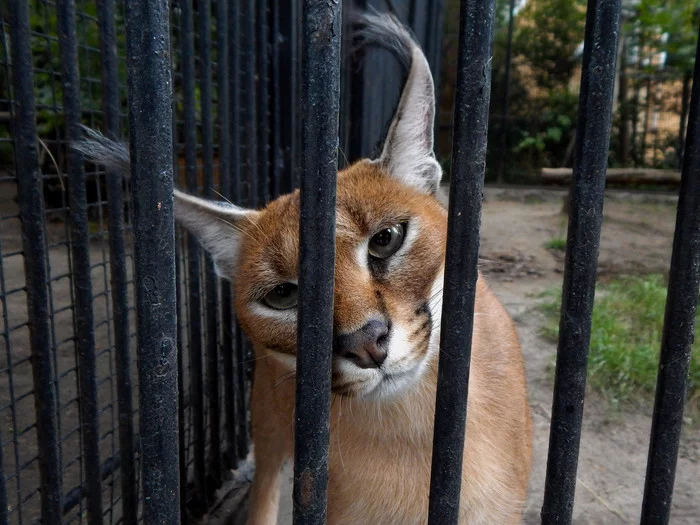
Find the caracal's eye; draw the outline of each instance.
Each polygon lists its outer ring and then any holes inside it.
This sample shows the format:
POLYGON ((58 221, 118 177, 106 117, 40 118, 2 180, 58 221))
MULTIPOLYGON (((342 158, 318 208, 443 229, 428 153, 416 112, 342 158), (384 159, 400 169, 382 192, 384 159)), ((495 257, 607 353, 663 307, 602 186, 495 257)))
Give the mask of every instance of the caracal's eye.
POLYGON ((371 256, 377 259, 385 259, 395 254, 402 245, 405 237, 405 224, 397 224, 390 227, 386 227, 373 235, 369 242, 368 250, 371 256))
POLYGON ((291 283, 284 283, 277 286, 263 297, 262 302, 266 305, 274 309, 283 310, 296 307, 298 295, 298 285, 291 283))

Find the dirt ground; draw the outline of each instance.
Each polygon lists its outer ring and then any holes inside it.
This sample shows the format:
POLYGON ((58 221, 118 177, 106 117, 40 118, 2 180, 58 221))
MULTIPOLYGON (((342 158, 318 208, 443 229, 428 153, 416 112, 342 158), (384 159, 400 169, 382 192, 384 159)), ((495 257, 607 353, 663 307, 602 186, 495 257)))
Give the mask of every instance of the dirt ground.
MULTIPOLYGON (((551 371, 556 345, 538 336, 544 320, 536 307, 538 293, 562 285, 563 257, 543 247, 548 240, 566 237, 566 220, 560 213, 565 193, 557 190, 509 190, 487 189, 482 218, 481 255, 485 259, 482 268, 487 280, 514 318, 518 328, 526 362, 534 429, 534 460, 524 525, 538 525, 544 487, 553 383, 551 371)), ((651 407, 613 414, 607 409, 603 400, 592 391, 586 399, 574 513, 574 525, 615 525, 639 522, 651 419, 651 407)), ((676 198, 617 192, 607 192, 599 264, 601 280, 615 273, 668 272, 675 219, 676 198)), ((700 518, 700 497, 696 488, 700 482, 700 439, 690 430, 684 437, 677 471, 671 521, 675 525, 696 525, 700 518)), ((291 470, 289 466, 285 470, 283 500, 278 525, 291 524, 291 470)))
MULTIPOLYGON (((517 323, 527 365, 530 399, 534 423, 534 464, 525 524, 538 524, 544 484, 552 390, 550 367, 556 346, 538 335, 544 321, 537 309, 537 293, 561 285, 563 261, 560 255, 544 248, 546 242, 566 235, 566 222, 560 213, 564 192, 554 190, 487 190, 483 211, 481 253, 483 258, 482 271, 517 323)), ((574 523, 578 525, 638 523, 639 519, 652 406, 612 414, 594 392, 587 396, 578 475, 574 523)), ((0 341, 0 430, 6 475, 21 467, 21 491, 17 490, 17 477, 7 480, 9 504, 16 504, 17 498, 24 500, 24 521, 38 518, 39 495, 31 495, 37 485, 34 430, 31 426, 34 408, 27 328, 21 326, 26 319, 26 300, 22 291, 10 292, 25 285, 22 255, 8 255, 21 247, 17 219, 1 219, 0 224, 0 245, 5 284, 5 300, 0 302, 5 328, 19 326, 0 341), (9 407, 11 386, 17 403, 14 411, 9 407), (12 374, 8 373, 8 358, 12 360, 12 374)), ((675 216, 675 198, 608 191, 606 198, 599 271, 601 278, 620 273, 663 272, 668 271, 675 216)), ((103 460, 114 452, 115 386, 109 378, 114 373, 110 326, 102 322, 109 317, 111 308, 106 299, 109 266, 107 261, 93 270, 93 292, 97 294, 96 307, 100 418, 103 460)), ((71 401, 75 395, 75 358, 71 342, 58 344, 57 367, 63 375, 59 387, 62 405, 61 430, 64 441, 64 488, 67 492, 79 482, 77 418, 77 404, 71 401)), ((700 438, 692 431, 685 434, 676 479, 671 524, 698 524, 700 504, 697 488, 700 478, 700 438)), ((70 311, 60 312, 70 301, 70 281, 59 277, 69 271, 65 247, 51 248, 52 290, 56 320, 54 327, 57 343, 72 336, 70 311)), ((290 475, 286 468, 280 524, 291 524, 290 475)), ((12 193, 1 187, 0 210, 5 217, 16 211, 12 193)), ((109 259, 102 240, 96 238, 91 249, 93 263, 109 259)), ((50 224, 50 242, 63 239, 63 224, 50 224)), ((115 493, 108 489, 105 494, 105 508, 115 493)), ((11 523, 17 523, 16 513, 11 514, 11 523)), ((107 485, 119 478, 109 478, 107 485)))
MULTIPOLYGON (((487 194, 483 215, 482 256, 503 263, 484 264, 486 277, 517 323, 527 367, 530 400, 534 424, 534 462, 525 521, 527 525, 538 524, 544 486, 552 392, 551 365, 556 348, 554 344, 541 338, 538 334, 544 320, 536 308, 537 293, 561 285, 563 261, 543 246, 550 239, 565 236, 565 222, 559 213, 564 193, 552 191, 523 192, 495 191, 487 194)), ((639 523, 652 409, 651 405, 615 414, 610 412, 601 398, 590 391, 586 397, 573 522, 578 525, 639 523)), ((608 192, 606 197, 599 263, 600 279, 622 273, 667 272, 669 267, 676 207, 676 199, 608 192)), ((677 471, 671 519, 672 524, 697 524, 700 517, 700 499, 697 488, 700 477, 700 449, 697 436, 692 430, 685 433, 677 471)))

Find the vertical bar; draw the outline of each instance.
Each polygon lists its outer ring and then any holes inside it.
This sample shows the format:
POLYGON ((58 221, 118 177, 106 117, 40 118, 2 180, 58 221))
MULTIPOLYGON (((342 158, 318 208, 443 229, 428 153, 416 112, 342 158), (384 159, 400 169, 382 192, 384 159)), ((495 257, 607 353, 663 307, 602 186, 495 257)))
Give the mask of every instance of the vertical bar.
MULTIPOLYGON (((429 20, 427 24, 425 41, 426 55, 431 68, 434 82, 436 87, 435 92, 440 93, 439 85, 441 76, 440 73, 441 59, 443 51, 443 24, 444 0, 430 0, 426 2, 425 6, 429 20)), ((436 115, 436 126, 438 120, 436 115)))
MULTIPOLYGON (((683 411, 687 393, 688 374, 694 335, 695 321, 700 279, 700 63, 696 59, 677 214, 664 325, 658 374, 641 519, 641 525, 664 524, 669 522, 674 482, 683 418, 683 411)), ((699 38, 696 56, 700 56, 700 42, 699 38)))
POLYGON ((237 367, 235 368, 236 388, 235 396, 236 402, 236 412, 237 416, 236 425, 236 442, 237 459, 244 460, 248 454, 249 448, 248 415, 247 399, 248 383, 248 374, 247 366, 249 362, 247 347, 248 343, 239 324, 235 324, 235 342, 237 367))
MULTIPOLYGON (((86 179, 83 167, 84 162, 83 155, 76 148, 69 148, 66 153, 68 166, 70 220, 72 279, 74 301, 75 349, 77 354, 80 420, 82 451, 82 464, 85 474, 84 490, 89 524, 102 525, 102 480, 100 468, 99 431, 93 309, 87 209, 86 179)), ((78 67, 78 54, 74 0, 58 0, 56 4, 62 79, 64 115, 66 121, 67 139, 71 142, 79 141, 81 137, 80 81, 78 67)))
MULTIPOLYGON (((243 112, 241 108, 241 91, 243 87, 241 83, 242 67, 240 44, 242 40, 241 7, 240 2, 234 0, 229 4, 228 17, 228 31, 229 45, 228 49, 229 101, 230 107, 229 136, 230 182, 231 200, 236 204, 242 204, 241 172, 241 138, 240 129, 243 112)), ((247 135, 255 135, 251 133, 247 135)))
MULTIPOLYGON (((217 305, 218 297, 217 290, 218 284, 213 262, 207 255, 205 263, 205 281, 206 297, 205 308, 206 330, 206 349, 207 365, 206 369, 209 425, 209 444, 208 475, 214 484, 209 491, 220 486, 222 473, 221 468, 219 386, 218 360, 217 305)), ((201 68, 200 92, 204 182, 204 196, 212 199, 214 192, 213 155, 213 135, 211 37, 211 0, 202 0, 199 4, 200 35, 199 39, 200 47, 199 53, 201 68)))
POLYGON ((273 0, 270 4, 270 49, 271 53, 270 70, 270 81, 274 95, 271 98, 272 108, 270 116, 271 138, 271 145, 270 190, 270 198, 275 199, 280 195, 281 177, 283 166, 283 157, 281 141, 281 107, 280 102, 282 86, 280 76, 280 8, 279 3, 273 0))
MULTIPOLYGON (((231 138, 232 188, 232 196, 239 199, 236 203, 244 203, 250 207, 256 207, 258 198, 257 181, 257 157, 258 153, 256 136, 258 123, 256 110, 255 53, 255 0, 245 2, 236 2, 235 18, 240 32, 232 41, 233 48, 231 61, 236 77, 235 87, 242 89, 246 96, 242 101, 237 90, 231 97, 232 113, 235 117, 231 138), (244 161, 247 167, 246 178, 248 182, 246 197, 244 198, 241 183, 242 175, 241 166, 244 161), (241 138, 240 131, 242 123, 246 125, 245 161, 240 152, 241 138), (241 46, 246 50, 241 52, 241 46), (246 109, 241 108, 241 102, 246 109)), ((236 417, 235 423, 236 437, 236 459, 244 459, 248 452, 248 429, 246 356, 245 339, 237 321, 235 327, 235 354, 236 366, 234 370, 236 417)))
POLYGON ((508 144, 507 135, 509 114, 510 80, 512 57, 512 44, 514 24, 514 18, 515 0, 509 0, 509 11, 505 65, 503 92, 503 97, 501 103, 500 147, 500 152, 498 162, 497 180, 498 184, 503 184, 508 144))
POLYGON ((452 161, 453 169, 450 180, 446 258, 440 347, 428 520, 429 525, 449 525, 458 523, 467 405, 475 295, 478 274, 477 268, 482 195, 483 191, 491 79, 491 47, 495 7, 494 0, 461 0, 457 89, 455 98, 454 131, 452 161))
MULTIPOLYGON (((303 14, 304 6, 303 0, 295 0, 292 9, 295 20, 299 20, 299 22, 292 25, 292 38, 295 43, 295 52, 292 65, 292 81, 295 86, 301 86, 303 82, 301 61, 304 48, 304 33, 303 28, 304 12, 303 14)), ((304 154, 301 139, 296 141, 296 149, 294 154, 297 162, 294 166, 292 188, 298 188, 301 186, 302 158, 304 154)), ((303 133, 302 124, 303 114, 302 116, 303 106, 300 101, 301 93, 298 93, 297 98, 294 102, 294 117, 298 126, 293 129, 301 135, 303 133)))
POLYGON ((8 508, 6 486, 5 479, 6 481, 6 476, 4 472, 3 451, 2 442, 3 444, 2 435, 0 432, 0 525, 8 525, 8 508))
POLYGON ((9 7, 13 76, 13 90, 15 97, 13 131, 15 143, 15 164, 17 171, 18 190, 26 282, 28 311, 37 433, 41 498, 41 520, 43 525, 58 525, 62 523, 62 487, 59 433, 58 429, 57 398, 50 338, 46 236, 44 225, 44 205, 42 191, 42 177, 39 167, 37 143, 36 116, 32 70, 31 39, 29 20, 29 4, 23 0, 10 0, 9 7))
POLYGON ((131 1, 125 4, 131 159, 133 212, 134 264, 136 287, 137 333, 139 384, 139 421, 142 453, 141 457, 144 504, 144 522, 176 525, 180 521, 178 442, 178 411, 176 335, 177 329, 173 200, 172 86, 169 36, 169 2, 165 0, 131 1))
MULTIPOLYGON (((441 92, 441 68, 442 64, 444 23, 443 17, 444 11, 444 0, 431 0, 427 3, 428 15, 430 19, 427 30, 426 45, 428 48, 428 52, 427 56, 432 73, 436 93, 438 97, 441 92)), ((436 111, 434 123, 434 136, 439 137, 441 121, 441 115, 440 111, 436 111)))
MULTIPOLYGON (((367 65, 366 55, 367 51, 364 47, 359 47, 349 58, 348 63, 349 75, 347 92, 350 99, 347 104, 348 108, 346 113, 351 119, 346 125, 348 137, 345 154, 351 159, 366 157, 364 144, 365 140, 364 125, 365 101, 370 98, 365 96, 366 91, 366 76, 365 72, 367 65)), ((347 41, 352 42, 352 36, 350 36, 347 41)))
POLYGON ((304 0, 303 9, 302 111, 304 116, 302 138, 304 175, 301 182, 300 209, 299 285, 300 293, 298 317, 294 473, 294 525, 325 524, 328 459, 332 337, 335 240, 335 210, 338 157, 341 21, 341 3, 322 0, 304 0))
MULTIPOLYGON (((189 343, 190 371, 190 400, 192 408, 193 443, 194 457, 194 495, 195 505, 206 506, 206 471, 205 448, 204 397, 203 376, 201 290, 201 261, 199 245, 195 237, 188 234, 187 238, 189 299, 189 322, 187 326, 190 338, 189 343)), ((181 26, 180 30, 182 83, 183 91, 185 154, 185 170, 188 190, 195 195, 198 191, 197 170, 197 127, 195 105, 194 25, 192 0, 181 0, 181 26)))
POLYGON ((256 176, 258 180, 258 204, 263 205, 269 201, 269 195, 270 183, 269 179, 270 171, 270 117, 269 113, 270 73, 269 68, 270 64, 268 34, 268 0, 258 0, 256 17, 257 27, 256 41, 257 47, 257 87, 258 117, 257 121, 258 127, 258 170, 256 176))
POLYGON ((277 101, 282 109, 280 115, 280 141, 284 156, 284 177, 280 184, 280 194, 290 193, 294 187, 293 176, 296 165, 297 134, 296 115, 297 93, 296 73, 298 48, 297 46, 296 27, 298 23, 298 18, 294 16, 296 1, 275 4, 281 26, 278 56, 279 64, 279 91, 277 101))
POLYGON ((571 523, 576 483, 576 476, 585 391, 586 373, 595 287, 608 153, 619 28, 620 0, 591 0, 588 5, 584 46, 573 174, 560 324, 560 335, 558 344, 545 492, 541 515, 543 524, 571 523))
MULTIPOLYGON (((217 1, 218 10, 217 15, 218 50, 219 75, 218 80, 219 107, 221 124, 221 140, 220 177, 222 193, 234 203, 240 202, 240 193, 239 182, 240 178, 238 116, 239 84, 239 56, 237 42, 239 1, 217 1)), ((225 456, 228 468, 235 468, 237 464, 236 439, 235 373, 234 366, 234 350, 233 339, 235 326, 232 308, 232 291, 230 282, 222 282, 222 345, 224 376, 224 399, 226 446, 225 456)))
MULTIPOLYGON (((176 226, 174 233, 175 270, 176 294, 176 310, 177 314, 176 329, 178 412, 178 439, 179 455, 178 453, 180 515, 181 525, 186 525, 191 521, 188 509, 189 478, 188 473, 188 449, 186 437, 187 421, 186 412, 184 379, 185 375, 184 354, 184 343, 183 326, 187 320, 187 316, 184 311, 187 307, 183 295, 183 289, 187 281, 184 275, 183 264, 184 260, 182 252, 183 246, 183 236, 176 226)), ((172 135, 172 163, 174 176, 179 179, 178 123, 177 100, 173 97, 171 103, 172 135)), ((174 62, 175 28, 172 28, 173 34, 169 44, 171 60, 171 71, 174 71, 174 62)))
MULTIPOLYGON (((178 444, 180 452, 178 456, 180 491, 180 513, 181 524, 184 525, 189 522, 187 508, 188 476, 186 446, 186 433, 184 374, 182 319, 183 302, 181 281, 182 277, 181 250, 181 244, 176 236, 175 247, 176 302, 178 316, 176 332, 177 341, 178 399, 178 444)), ((174 165, 177 171, 177 162, 175 158, 174 165)))
POLYGON ((241 27, 242 39, 239 41, 244 43, 243 59, 241 64, 244 83, 242 87, 245 94, 243 105, 245 109, 245 122, 249 128, 246 134, 246 163, 247 167, 248 195, 247 205, 254 208, 258 206, 258 173, 257 158, 258 154, 257 135, 258 118, 257 114, 256 73, 256 0, 242 0, 240 18, 243 22, 241 27))
MULTIPOLYGON (((126 256, 124 236, 124 201, 121 177, 115 173, 108 173, 106 178, 108 202, 108 224, 110 255, 111 289, 115 343, 115 354, 119 423, 118 427, 119 435, 121 490, 122 500, 122 518, 125 525, 136 525, 138 506, 136 481, 131 368, 131 360, 129 344, 128 295, 126 256)), ((120 106, 115 15, 115 0, 103 0, 98 3, 98 20, 100 37, 103 102, 106 135, 115 140, 120 137, 119 114, 120 106)))

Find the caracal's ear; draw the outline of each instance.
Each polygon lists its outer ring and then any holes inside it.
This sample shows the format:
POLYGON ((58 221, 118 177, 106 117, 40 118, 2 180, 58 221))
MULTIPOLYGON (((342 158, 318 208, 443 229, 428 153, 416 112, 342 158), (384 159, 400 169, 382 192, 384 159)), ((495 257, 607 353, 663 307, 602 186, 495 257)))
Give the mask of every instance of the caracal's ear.
POLYGON ((260 212, 243 208, 227 203, 213 201, 190 195, 175 189, 174 193, 175 217, 179 224, 198 239, 200 243, 213 259, 218 275, 224 278, 233 279, 237 270, 242 238, 248 224, 256 221, 259 216, 260 212))
POLYGON ((398 106, 387 134, 381 156, 373 162, 380 164, 395 177, 405 183, 429 194, 436 194, 442 175, 441 167, 433 153, 435 102, 434 84, 427 59, 407 28, 400 23, 393 15, 364 14, 354 14, 354 21, 361 25, 357 35, 361 45, 376 45, 391 51, 409 71, 398 106))
MULTIPOLYGON (((176 221, 196 238, 213 259, 218 275, 223 278, 232 279, 236 273, 243 232, 247 223, 257 220, 259 212, 243 208, 227 203, 217 202, 193 196, 175 189, 174 194, 174 209, 176 221)), ((100 164, 113 171, 128 176, 130 169, 129 151, 125 144, 108 139, 95 130, 84 128, 89 138, 73 144, 74 148, 83 153, 86 159, 96 164, 100 164)))

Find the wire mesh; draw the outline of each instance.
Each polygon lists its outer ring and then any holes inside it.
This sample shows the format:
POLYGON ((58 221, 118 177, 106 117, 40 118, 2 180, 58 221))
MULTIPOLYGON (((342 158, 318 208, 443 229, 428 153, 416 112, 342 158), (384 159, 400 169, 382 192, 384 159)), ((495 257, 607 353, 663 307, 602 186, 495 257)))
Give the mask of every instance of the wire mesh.
MULTIPOLYGON (((0 6, 0 371, 0 523, 134 523, 144 521, 139 404, 131 183, 88 162, 83 165, 86 203, 87 251, 81 260, 90 260, 83 279, 76 277, 75 242, 70 203, 69 129, 64 94, 79 95, 79 123, 126 141, 129 137, 124 3, 112 1, 13 0, 0 6), (94 349, 96 436, 99 466, 85 460, 88 431, 83 416, 89 399, 84 382, 85 353, 80 354, 78 298, 88 280, 94 349), (45 234, 41 245, 27 254, 20 214, 22 202, 18 194, 20 163, 27 139, 36 142, 38 182, 42 197, 35 231, 45 234), (25 66, 37 131, 21 138, 14 124, 21 97, 14 89, 19 64, 13 61, 11 43, 19 35, 16 6, 26 8, 28 28, 25 66), (35 292, 25 265, 28 259, 45 269, 45 339, 47 384, 38 384, 32 360, 31 323, 35 321, 27 299, 35 292), (75 25, 78 83, 67 87, 59 26, 67 20, 75 25), (41 412, 56 426, 47 443, 42 442, 36 399, 55 395, 55 403, 41 412), (90 505, 101 510, 102 516, 88 516, 89 476, 101 482, 100 500, 90 505), (50 447, 56 472, 42 473, 40 457, 50 447), (47 521, 48 504, 59 510, 47 521)), ((275 1, 178 0, 170 3, 170 55, 173 84, 173 163, 176 187, 186 188, 189 161, 190 189, 196 194, 255 208, 299 186, 301 122, 297 98, 301 81, 301 1, 279 6, 275 1), (187 32, 191 33, 192 45, 182 45, 187 32), (190 17, 183 33, 183 13, 190 17)), ((253 366, 252 349, 231 312, 230 284, 213 276, 211 263, 202 252, 188 258, 186 234, 177 230, 178 342, 182 371, 179 383, 182 505, 183 523, 199 516, 213 505, 214 493, 227 478, 226 472, 248 456, 250 438, 248 404, 253 366), (194 294, 193 279, 200 281, 194 294)))

